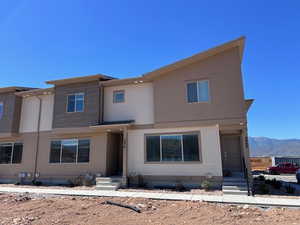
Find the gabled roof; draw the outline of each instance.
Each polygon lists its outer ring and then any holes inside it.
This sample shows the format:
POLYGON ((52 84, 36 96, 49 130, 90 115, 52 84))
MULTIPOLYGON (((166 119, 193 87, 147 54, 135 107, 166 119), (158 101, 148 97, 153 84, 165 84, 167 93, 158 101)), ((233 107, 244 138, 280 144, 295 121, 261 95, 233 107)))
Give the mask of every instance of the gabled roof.
POLYGON ((11 87, 6 87, 0 88, 0 93, 17 92, 25 91, 29 90, 33 90, 34 88, 27 87, 13 86, 9 86, 11 87))
POLYGON ((107 80, 115 79, 115 78, 101 74, 95 74, 97 75, 83 76, 70 78, 57 80, 47 81, 46 82, 47 84, 60 85, 76 83, 80 83, 85 82, 100 80, 104 81, 107 80))
POLYGON ((143 75, 144 78, 149 79, 153 79, 153 78, 163 74, 174 70, 188 65, 204 59, 235 47, 239 47, 239 51, 240 61, 242 61, 244 46, 245 38, 243 35, 242 37, 218 46, 199 53, 187 58, 183 59, 171 64, 162 67, 153 71, 147 73, 143 75))

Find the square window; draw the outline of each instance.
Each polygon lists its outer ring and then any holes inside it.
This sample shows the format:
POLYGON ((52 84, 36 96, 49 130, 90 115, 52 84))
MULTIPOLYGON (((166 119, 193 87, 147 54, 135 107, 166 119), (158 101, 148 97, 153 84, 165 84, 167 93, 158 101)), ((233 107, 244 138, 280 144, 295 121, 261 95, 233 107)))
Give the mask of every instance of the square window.
POLYGON ((203 81, 198 81, 187 83, 187 97, 188 103, 203 102, 209 102, 210 98, 209 93, 209 81, 207 80, 201 80, 203 81))
POLYGON ((121 91, 123 90, 119 91, 114 91, 113 96, 113 103, 121 103, 125 102, 125 91, 121 91))
POLYGON ((0 143, 0 164, 20 164, 22 160, 23 144, 21 143, 0 143))
POLYGON ((67 112, 83 112, 84 110, 84 94, 82 93, 75 93, 77 94, 68 95, 67 101, 67 112))

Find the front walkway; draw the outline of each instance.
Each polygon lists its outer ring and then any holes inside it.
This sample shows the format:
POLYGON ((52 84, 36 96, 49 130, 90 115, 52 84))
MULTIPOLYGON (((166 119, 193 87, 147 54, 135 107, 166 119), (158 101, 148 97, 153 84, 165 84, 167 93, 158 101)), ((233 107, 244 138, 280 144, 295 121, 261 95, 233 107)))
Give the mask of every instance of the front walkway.
POLYGON ((114 197, 127 197, 144 198, 166 200, 179 200, 202 201, 216 203, 239 204, 257 205, 264 206, 292 207, 300 207, 300 199, 269 198, 247 196, 241 196, 229 195, 221 196, 192 194, 168 193, 137 192, 111 191, 89 190, 81 190, 59 189, 54 189, 24 188, 4 187, 0 187, 0 192, 19 193, 49 194, 54 195, 61 195, 84 196, 91 196, 114 197))

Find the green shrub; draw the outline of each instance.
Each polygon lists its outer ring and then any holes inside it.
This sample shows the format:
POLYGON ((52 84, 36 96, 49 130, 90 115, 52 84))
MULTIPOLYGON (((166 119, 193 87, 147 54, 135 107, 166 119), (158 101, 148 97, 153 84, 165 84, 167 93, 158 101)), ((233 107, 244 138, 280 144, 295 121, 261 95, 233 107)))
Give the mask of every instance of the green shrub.
POLYGON ((207 191, 212 189, 212 183, 210 181, 206 180, 205 180, 201 183, 201 187, 207 191))
POLYGON ((272 184, 272 180, 266 179, 265 182, 265 184, 270 184, 271 185, 272 184))
POLYGON ((258 178, 259 181, 265 181, 266 180, 264 176, 263 175, 259 175, 258 178))
POLYGON ((295 188, 290 185, 289 185, 284 188, 286 188, 286 192, 289 194, 294 194, 295 192, 295 188))
POLYGON ((42 184, 42 182, 40 181, 34 180, 33 179, 32 184, 36 186, 41 186, 42 184))
POLYGON ((258 191, 262 193, 263 194, 268 194, 270 192, 269 187, 268 185, 264 184, 260 184, 258 187, 258 191))
POLYGON ((273 180, 272 178, 271 185, 274 187, 272 188, 279 189, 280 189, 282 185, 283 184, 279 181, 278 181, 274 178, 273 180))
POLYGON ((175 190, 181 192, 186 191, 186 189, 182 183, 176 183, 175 186, 175 190))

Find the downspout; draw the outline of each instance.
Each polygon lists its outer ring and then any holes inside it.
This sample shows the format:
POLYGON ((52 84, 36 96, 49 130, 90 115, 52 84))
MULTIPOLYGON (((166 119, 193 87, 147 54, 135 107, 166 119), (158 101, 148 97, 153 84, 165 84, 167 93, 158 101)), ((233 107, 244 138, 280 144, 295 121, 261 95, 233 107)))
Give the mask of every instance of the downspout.
POLYGON ((36 182, 37 168, 37 163, 39 150, 40 138, 40 127, 41 117, 42 103, 42 99, 38 96, 36 96, 39 101, 39 110, 38 119, 37 134, 36 149, 35 160, 34 169, 34 173, 32 182, 34 183, 36 182))

